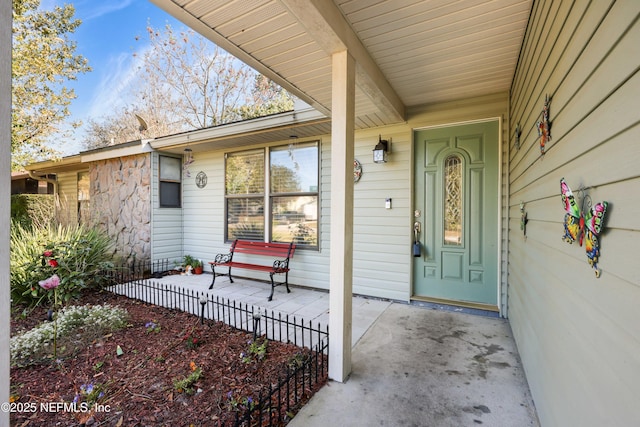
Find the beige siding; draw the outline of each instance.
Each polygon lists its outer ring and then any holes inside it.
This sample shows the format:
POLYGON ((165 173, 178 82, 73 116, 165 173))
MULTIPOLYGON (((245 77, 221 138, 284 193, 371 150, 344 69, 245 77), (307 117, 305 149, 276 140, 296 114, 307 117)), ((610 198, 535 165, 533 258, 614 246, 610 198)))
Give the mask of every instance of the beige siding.
POLYGON ((409 301, 410 295, 412 220, 411 167, 411 145, 412 137, 410 128, 406 125, 401 126, 377 128, 356 133, 355 157, 362 163, 363 173, 361 180, 354 186, 354 236, 353 293, 409 301), (391 146, 387 164, 373 164, 372 151, 380 136, 390 142, 391 146), (384 201, 388 198, 392 198, 392 209, 386 209, 384 201))
MULTIPOLYGON (((423 127, 494 118, 504 118, 507 112, 508 96, 504 93, 459 102, 427 106, 412 112, 410 121, 403 124, 355 132, 355 158, 361 162, 363 169, 362 179, 354 186, 354 252, 353 293, 409 301, 412 289, 411 279, 412 261, 411 253, 413 214, 412 130, 423 127), (387 164, 374 164, 372 158, 372 150, 380 136, 391 141, 391 151, 387 164), (386 198, 392 198, 392 209, 385 209, 386 198)), ((226 252, 229 246, 224 240, 224 150, 194 153, 195 162, 190 167, 191 177, 183 180, 183 232, 180 237, 184 243, 184 252, 208 262, 218 253, 226 252), (207 186, 201 190, 195 186, 195 175, 202 170, 208 178, 207 186)), ((290 283, 322 289, 329 289, 329 223, 331 204, 330 192, 331 172, 331 141, 329 135, 320 135, 315 138, 320 141, 321 152, 319 250, 298 250, 292 262, 290 283)), ((171 220, 153 226, 166 232, 179 226, 171 220)), ((262 272, 241 271, 243 276, 261 279, 267 278, 262 272)), ((286 144, 290 141, 274 141, 273 145, 286 144)), ((250 149, 263 147, 246 147, 250 149)))
POLYGON ((151 222, 151 254, 152 260, 167 259, 174 261, 180 261, 183 256, 183 241, 182 224, 183 208, 159 208, 159 187, 158 164, 159 154, 155 151, 151 157, 152 164, 151 197, 151 213, 152 217, 151 222))
POLYGON ((190 177, 183 177, 184 239, 184 252, 204 261, 205 271, 210 271, 207 262, 212 260, 217 253, 227 252, 229 245, 224 242, 224 159, 223 152, 194 153, 194 162, 190 168, 190 177), (201 171, 207 174, 207 185, 201 189, 195 185, 195 176, 201 171))
MULTIPOLYGON (((402 128, 383 130, 384 137, 392 139, 392 161, 384 165, 373 164, 372 150, 378 139, 378 131, 358 134, 356 138, 356 157, 363 165, 364 173, 360 182, 355 185, 354 260, 354 293, 405 300, 409 297, 410 245, 407 225, 407 214, 410 210, 410 171, 407 167, 410 162, 410 131, 406 126, 402 128), (393 198, 392 210, 385 209, 385 198, 393 198)), ((183 183, 184 219, 184 251, 207 262, 217 254, 228 251, 229 244, 224 242, 224 151, 196 153, 196 160, 191 169, 191 178, 185 178, 183 183), (194 177, 200 171, 206 172, 208 179, 208 185, 202 189, 197 188, 194 177)), ((322 289, 329 289, 329 220, 331 204, 329 189, 331 173, 329 166, 331 151, 330 137, 325 135, 317 138, 320 142, 321 156, 319 242, 319 250, 297 250, 292 263, 290 283, 322 289)), ((245 270, 240 275, 261 279, 269 279, 262 273, 245 270)), ((272 145, 286 144, 290 141, 280 141, 272 145)))
POLYGON ((636 219, 640 209, 637 191, 640 185, 640 123, 639 119, 640 67, 640 2, 631 0, 602 2, 535 2, 512 89, 509 149, 509 316, 542 425, 577 425, 588 426, 637 424, 637 415, 633 409, 640 391, 640 311, 640 277, 637 258, 640 236, 636 219), (575 192, 582 187, 594 203, 605 199, 610 203, 601 239, 600 278, 596 278, 587 261, 584 248, 562 242, 564 210, 561 203, 559 181, 563 176, 575 192), (550 114, 552 139, 547 145, 546 154, 541 158, 535 125, 547 94, 551 97, 550 114), (526 240, 519 226, 521 201, 525 203, 528 219, 526 240), (516 150, 514 136, 516 122, 522 126, 521 147, 516 150))
POLYGON ((59 205, 57 209, 57 220, 62 224, 78 224, 78 210, 77 206, 78 200, 78 195, 77 176, 79 171, 74 171, 72 172, 62 172, 57 174, 58 188, 58 201, 59 205))

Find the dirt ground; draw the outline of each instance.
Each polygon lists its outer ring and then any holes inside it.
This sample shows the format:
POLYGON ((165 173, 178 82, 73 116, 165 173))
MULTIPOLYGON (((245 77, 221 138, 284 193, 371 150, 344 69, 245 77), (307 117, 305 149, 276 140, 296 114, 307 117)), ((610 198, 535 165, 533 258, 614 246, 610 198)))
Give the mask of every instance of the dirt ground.
MULTIPOLYGON (((232 422, 235 412, 255 403, 261 390, 277 383, 288 367, 305 359, 308 353, 293 345, 269 341, 262 349, 260 337, 252 347, 253 335, 219 323, 201 323, 196 316, 151 305, 106 292, 96 292, 85 295, 77 304, 100 304, 107 303, 125 308, 129 314, 127 328, 96 337, 90 331, 80 331, 72 337, 58 342, 58 360, 47 357, 30 366, 20 367, 13 366, 11 370, 11 426, 210 426, 232 422)), ((12 335, 28 329, 46 319, 46 309, 38 309, 25 318, 12 315, 12 335)), ((279 413, 280 425, 285 425, 299 407, 279 413)), ((307 401, 320 386, 311 387, 301 391, 307 401)))

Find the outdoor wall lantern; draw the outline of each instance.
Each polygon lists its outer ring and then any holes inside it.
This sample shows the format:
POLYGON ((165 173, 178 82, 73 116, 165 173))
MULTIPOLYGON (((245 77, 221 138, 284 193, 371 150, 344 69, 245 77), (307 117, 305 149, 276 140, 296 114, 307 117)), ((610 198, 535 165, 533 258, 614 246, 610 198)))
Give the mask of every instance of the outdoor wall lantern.
POLYGON ((189 167, 194 161, 193 155, 192 153, 192 149, 188 147, 184 149, 184 161, 183 168, 185 176, 189 178, 191 177, 189 169, 189 167))
POLYGON ((374 163, 387 163, 387 154, 389 150, 389 141, 385 140, 382 140, 379 134, 379 141, 373 150, 373 159, 374 163))

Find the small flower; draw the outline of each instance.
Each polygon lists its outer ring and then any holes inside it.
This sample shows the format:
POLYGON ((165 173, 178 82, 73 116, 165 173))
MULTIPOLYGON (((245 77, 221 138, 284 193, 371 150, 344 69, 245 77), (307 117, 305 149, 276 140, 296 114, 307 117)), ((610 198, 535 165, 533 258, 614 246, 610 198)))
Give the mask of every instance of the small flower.
POLYGON ((151 321, 145 324, 145 328, 152 330, 156 328, 157 326, 157 324, 151 321))
POLYGON ((60 279, 57 274, 55 274, 49 278, 45 280, 41 281, 38 282, 40 286, 46 290, 49 290, 54 289, 60 285, 60 279))
POLYGON ((53 256, 53 251, 49 250, 45 250, 47 251, 44 251, 43 256, 45 257, 49 257, 53 256))
POLYGON ((194 363, 196 362, 191 361, 190 364, 190 369, 193 371, 195 371, 197 368, 196 364, 194 363))
POLYGON ((59 266, 58 262, 55 259, 50 259, 48 262, 49 265, 54 268, 59 266))
POLYGON ((89 394, 93 391, 94 385, 93 387, 93 383, 89 383, 88 385, 86 384, 81 385, 80 389, 83 394, 89 394))

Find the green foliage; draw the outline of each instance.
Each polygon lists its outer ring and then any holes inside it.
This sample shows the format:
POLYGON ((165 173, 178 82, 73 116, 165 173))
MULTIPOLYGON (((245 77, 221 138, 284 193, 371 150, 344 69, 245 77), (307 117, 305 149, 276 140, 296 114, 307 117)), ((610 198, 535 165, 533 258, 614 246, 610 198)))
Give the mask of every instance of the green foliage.
POLYGON ((161 326, 152 321, 145 323, 145 326, 147 333, 159 333, 161 329, 161 326))
POLYGON ((105 396, 106 387, 99 383, 94 384, 93 382, 88 382, 90 383, 80 385, 79 393, 76 393, 73 402, 77 404, 84 402, 91 406, 97 402, 105 396))
POLYGON ((237 412, 249 410, 253 410, 255 408, 256 404, 251 396, 242 396, 235 394, 231 391, 227 393, 228 404, 228 408, 230 411, 237 412))
POLYGON ((202 265, 202 261, 190 255, 185 255, 183 259, 183 264, 181 264, 185 267, 190 265, 191 267, 195 268, 203 266, 202 265))
POLYGON ((102 334, 125 327, 128 314, 124 309, 106 304, 95 306, 68 306, 56 314, 56 322, 45 322, 28 331, 10 338, 10 351, 12 364, 22 365, 29 364, 45 355, 49 347, 54 341, 54 337, 61 338, 71 335, 76 335, 85 330, 93 336, 102 334))
MULTIPOLYGON (((40 9, 40 0, 13 0, 12 92, 12 134, 11 139, 12 161, 12 170, 16 170, 25 164, 56 153, 48 144, 49 136, 60 130, 63 120, 70 115, 68 106, 76 96, 74 91, 65 87, 65 83, 76 79, 78 74, 90 71, 86 58, 75 54, 77 46, 71 36, 82 22, 74 18, 75 10, 72 5, 57 6, 50 10, 40 9)), ((71 123, 71 127, 77 127, 79 123, 71 123)))
POLYGON ((102 273, 113 268, 111 260, 112 242, 106 234, 96 228, 89 228, 83 225, 27 228, 13 221, 10 234, 11 240, 10 267, 11 295, 13 303, 36 306, 43 302, 52 303, 53 294, 41 288, 37 283, 56 274, 60 277, 60 285, 57 290, 59 301, 65 304, 78 295, 85 288, 102 286, 108 280, 102 273), (46 252, 50 256, 44 256, 46 252))
POLYGON ((54 223, 55 217, 53 213, 55 210, 55 199, 53 195, 43 194, 17 194, 11 196, 11 218, 18 223, 27 228, 32 226, 39 227, 51 226, 54 223))
POLYGON ((288 366, 292 369, 298 369, 304 365, 309 359, 310 358, 308 354, 298 353, 296 353, 289 361, 288 366))
POLYGON ((193 385, 199 380, 203 372, 201 367, 195 367, 192 361, 192 372, 187 376, 183 378, 174 380, 174 388, 180 393, 193 394, 194 392, 193 385))
POLYGON ((241 358, 244 363, 250 363, 254 360, 260 361, 266 358, 268 343, 268 339, 264 338, 258 338, 255 340, 249 341, 249 347, 246 353, 241 353, 241 358))
POLYGON ((252 95, 253 99, 251 103, 243 106, 238 109, 239 116, 244 120, 292 110, 294 109, 294 101, 292 95, 274 82, 262 75, 256 75, 252 95))

